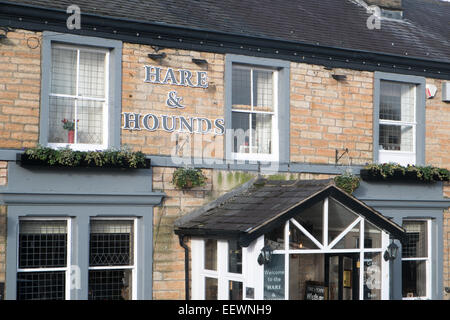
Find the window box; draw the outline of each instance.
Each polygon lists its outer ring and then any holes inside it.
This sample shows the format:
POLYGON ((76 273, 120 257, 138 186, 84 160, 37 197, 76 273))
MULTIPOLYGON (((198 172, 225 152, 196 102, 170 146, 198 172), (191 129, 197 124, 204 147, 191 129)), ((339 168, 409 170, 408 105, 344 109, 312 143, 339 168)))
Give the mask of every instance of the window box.
POLYGON ((450 171, 446 169, 429 166, 426 167, 414 166, 409 165, 405 167, 393 164, 382 164, 378 165, 370 165, 360 170, 361 179, 368 181, 408 181, 427 182, 450 181, 450 171))
POLYGON ((137 152, 111 151, 93 151, 87 152, 79 151, 75 151, 68 149, 56 150, 49 148, 36 148, 27 150, 23 153, 17 154, 17 161, 22 166, 37 166, 57 168, 107 168, 130 169, 148 169, 152 166, 150 159, 146 159, 144 154, 137 152))

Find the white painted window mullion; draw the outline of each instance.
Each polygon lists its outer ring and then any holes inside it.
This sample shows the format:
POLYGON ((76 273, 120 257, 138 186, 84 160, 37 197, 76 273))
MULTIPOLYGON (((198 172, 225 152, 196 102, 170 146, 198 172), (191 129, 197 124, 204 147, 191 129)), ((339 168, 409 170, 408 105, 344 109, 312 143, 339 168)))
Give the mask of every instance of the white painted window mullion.
POLYGON ((359 217, 352 223, 331 242, 326 248, 329 249, 333 248, 339 241, 359 223, 364 220, 360 217, 359 217))
POLYGON ((359 274, 359 298, 360 300, 364 300, 364 243, 365 225, 364 220, 360 225, 360 245, 359 243, 360 251, 359 274))
POLYGON ((318 241, 302 226, 294 219, 293 218, 289 220, 299 229, 312 241, 321 249, 324 249, 323 245, 318 241))
POLYGON ((229 300, 228 293, 228 280, 226 276, 228 263, 227 265, 228 257, 227 251, 228 249, 228 241, 218 240, 217 243, 217 261, 218 283, 218 292, 217 294, 218 300, 229 300))
POLYGON ((328 246, 328 229, 329 209, 329 201, 328 197, 324 199, 323 208, 323 245, 326 249, 328 246))
POLYGON ((290 280, 289 275, 289 247, 289 228, 290 222, 289 220, 285 222, 284 233, 284 239, 285 237, 284 246, 285 252, 284 256, 285 266, 285 300, 289 300, 289 285, 288 285, 290 280))

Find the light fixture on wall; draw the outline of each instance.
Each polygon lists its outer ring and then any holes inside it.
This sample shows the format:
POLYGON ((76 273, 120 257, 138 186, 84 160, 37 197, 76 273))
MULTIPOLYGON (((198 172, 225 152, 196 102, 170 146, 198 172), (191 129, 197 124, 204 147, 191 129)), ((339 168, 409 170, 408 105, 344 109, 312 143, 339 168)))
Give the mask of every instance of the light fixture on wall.
POLYGON ((148 57, 153 60, 160 60, 165 58, 166 57, 166 53, 164 52, 161 53, 149 54, 148 53, 148 57))
POLYGON ((338 81, 341 81, 346 80, 346 75, 340 74, 334 74, 333 73, 332 78, 338 81))
POLYGON ((204 65, 208 63, 207 60, 204 59, 192 58, 192 62, 198 65, 204 65))
POLYGON ((0 40, 8 38, 7 37, 7 33, 11 30, 7 27, 0 27, 0 40))
POLYGON ((385 251, 383 256, 385 261, 391 260, 395 260, 398 254, 398 247, 394 242, 390 242, 392 243, 388 246, 386 251, 385 251))
POLYGON ((257 260, 257 262, 261 265, 269 263, 271 261, 273 250, 270 246, 271 245, 267 245, 262 248, 257 260))

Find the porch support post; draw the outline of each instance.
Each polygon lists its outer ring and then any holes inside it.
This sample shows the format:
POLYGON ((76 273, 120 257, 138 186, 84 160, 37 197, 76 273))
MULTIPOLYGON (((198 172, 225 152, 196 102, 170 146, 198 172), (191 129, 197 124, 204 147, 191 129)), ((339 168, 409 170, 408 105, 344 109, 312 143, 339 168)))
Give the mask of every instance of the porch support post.
MULTIPOLYGON (((397 258, 390 263, 390 272, 391 270, 390 277, 390 300, 402 300, 402 259, 401 261, 402 253, 402 246, 400 241, 394 239, 394 243, 398 246, 399 250, 398 253, 397 258)), ((402 224, 402 217, 394 217, 393 220, 395 223, 401 226, 402 224)))

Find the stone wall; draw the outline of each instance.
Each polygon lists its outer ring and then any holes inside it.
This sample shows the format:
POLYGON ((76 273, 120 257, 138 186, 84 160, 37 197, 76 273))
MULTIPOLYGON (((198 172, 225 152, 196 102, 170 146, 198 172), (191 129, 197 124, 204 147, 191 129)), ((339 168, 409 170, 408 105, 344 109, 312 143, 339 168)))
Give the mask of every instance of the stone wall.
POLYGON ((33 147, 38 143, 39 127, 40 94, 41 62, 41 33, 22 30, 8 32, 8 37, 0 43, 0 148, 6 148, 19 149, 25 147, 33 147))

